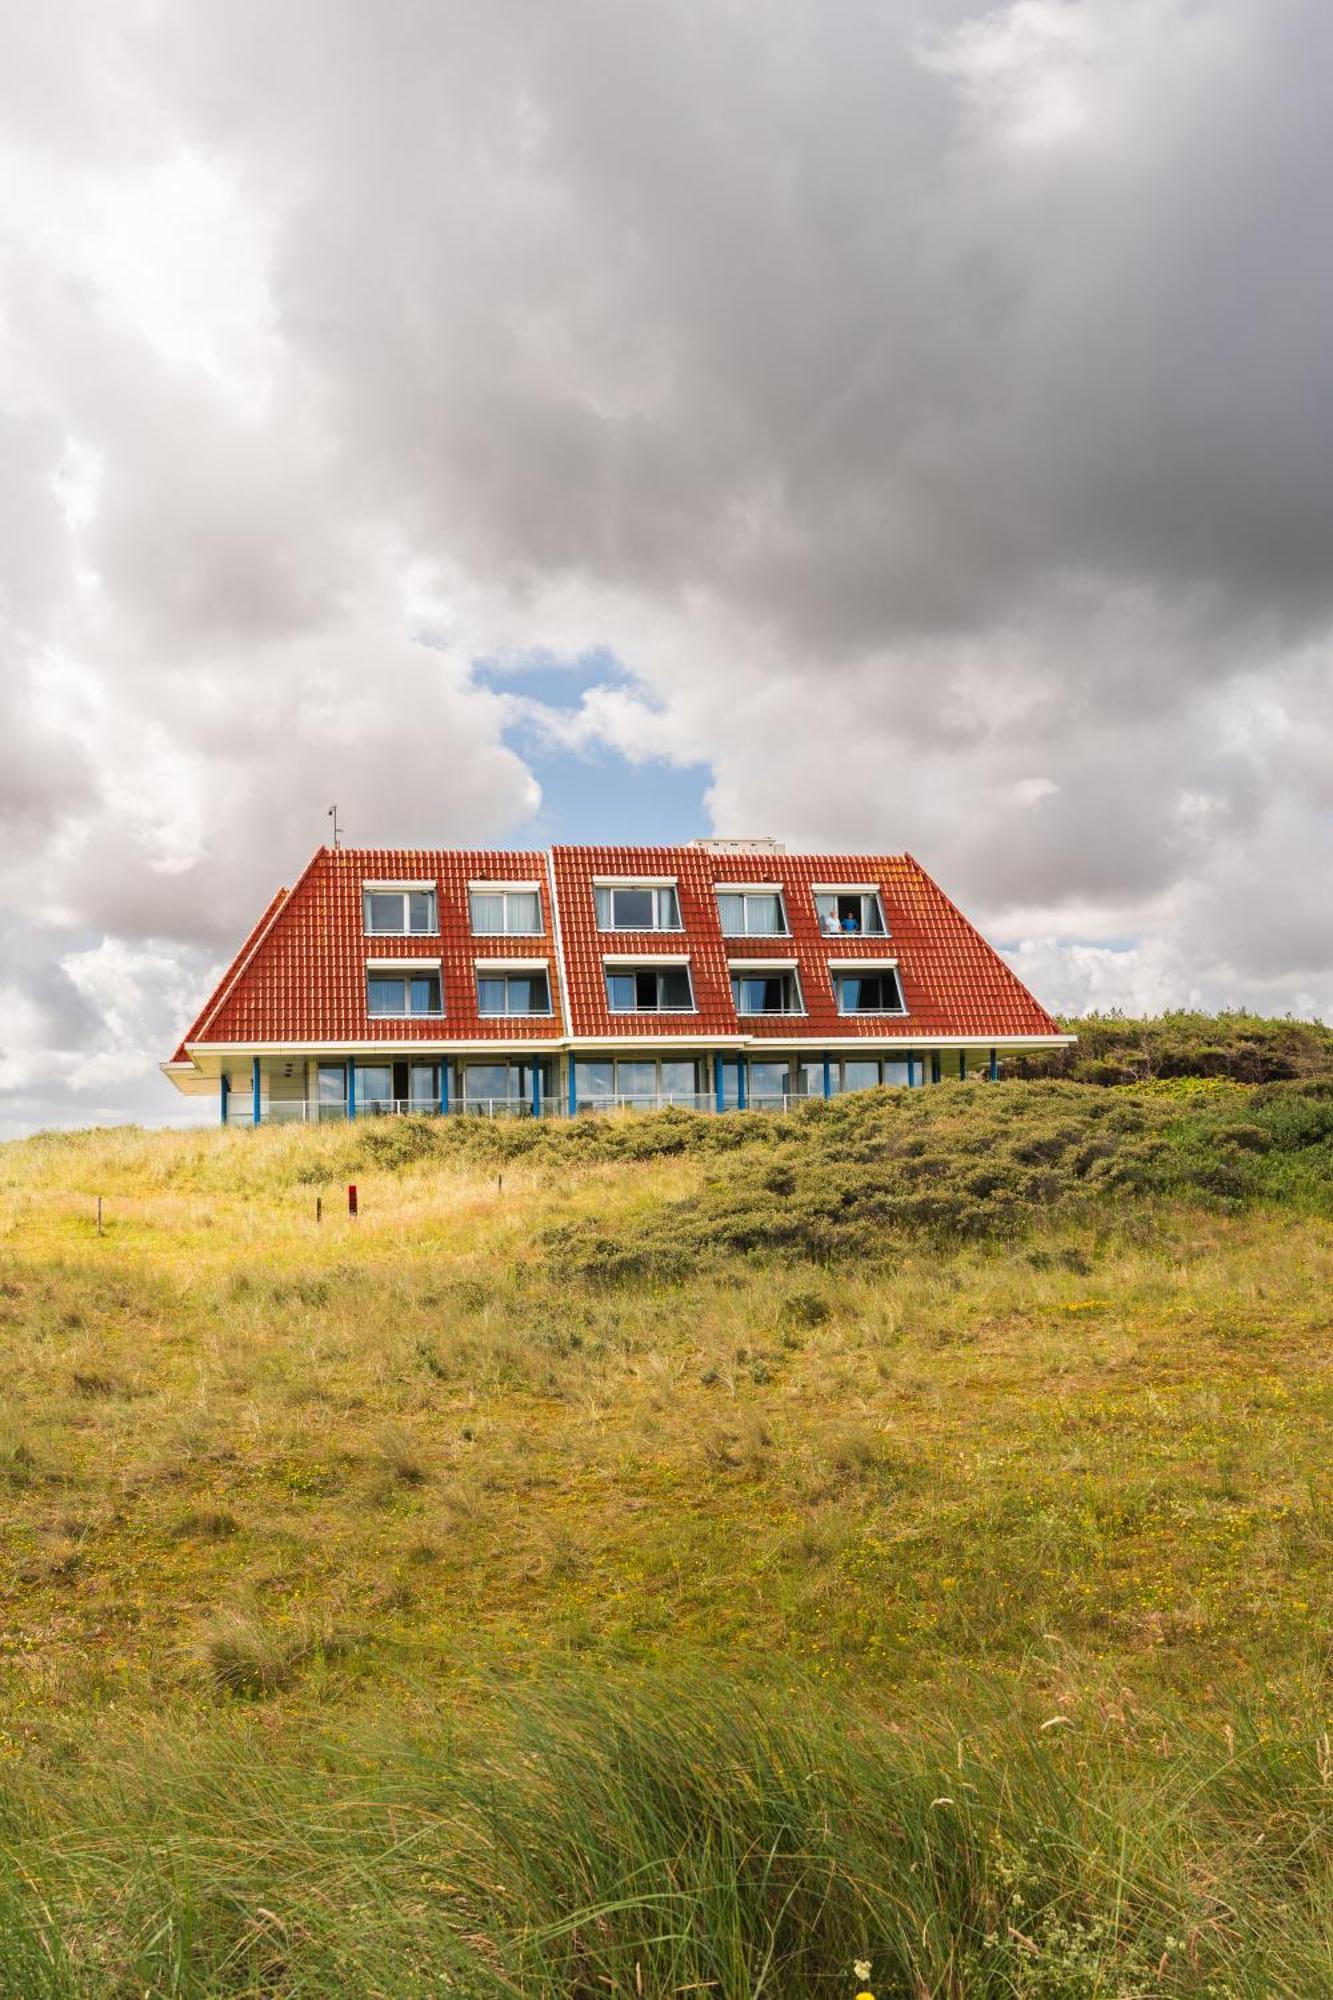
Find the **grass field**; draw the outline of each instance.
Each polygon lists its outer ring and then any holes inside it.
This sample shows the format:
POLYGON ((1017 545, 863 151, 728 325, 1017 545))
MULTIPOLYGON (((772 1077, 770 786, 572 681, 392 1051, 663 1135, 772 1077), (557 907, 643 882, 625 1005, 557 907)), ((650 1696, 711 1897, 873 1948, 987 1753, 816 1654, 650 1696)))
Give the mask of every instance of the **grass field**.
POLYGON ((6 1524, 0 1680, 0 1995, 141 1996, 851 1994, 922 1995, 1333 1994, 1329 1634, 1333 1627, 1333 1091, 1311 1078, 1264 1087, 1195 1079, 1115 1090, 1048 1081, 868 1095, 786 1118, 662 1116, 541 1128, 398 1121, 341 1130, 50 1135, 0 1149, 0 1492, 6 1524))

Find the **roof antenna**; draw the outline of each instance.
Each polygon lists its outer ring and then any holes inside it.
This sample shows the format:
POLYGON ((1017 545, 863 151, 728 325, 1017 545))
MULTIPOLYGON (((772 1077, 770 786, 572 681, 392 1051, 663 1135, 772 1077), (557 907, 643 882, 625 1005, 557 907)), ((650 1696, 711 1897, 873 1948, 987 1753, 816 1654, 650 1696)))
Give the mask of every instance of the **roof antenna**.
POLYGON ((328 809, 328 816, 333 820, 333 846, 336 852, 341 846, 341 834, 338 816, 338 808, 336 803, 328 809))

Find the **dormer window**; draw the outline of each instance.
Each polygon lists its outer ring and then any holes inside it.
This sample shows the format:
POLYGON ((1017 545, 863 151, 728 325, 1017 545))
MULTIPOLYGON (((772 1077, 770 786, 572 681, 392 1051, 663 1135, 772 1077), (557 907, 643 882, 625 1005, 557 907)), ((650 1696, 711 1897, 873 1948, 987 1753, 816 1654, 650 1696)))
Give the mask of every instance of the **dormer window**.
POLYGON ((474 935, 543 935, 541 894, 539 884, 472 883, 469 887, 471 929, 474 935))
POLYGON ((728 937, 761 936, 785 936, 789 932, 781 888, 741 888, 719 885, 716 891, 720 923, 723 934, 728 937))
POLYGON ((821 933, 829 936, 862 934, 883 936, 887 934, 878 890, 872 887, 818 888, 813 895, 821 933))
POLYGON ((831 968, 839 1013, 845 1015, 902 1014, 906 1011, 899 972, 894 964, 861 963, 845 964, 831 968))
POLYGON ((693 1012, 694 1004, 688 963, 683 961, 665 964, 619 961, 609 961, 604 965, 608 1008, 613 1013, 668 1012, 693 1012))
POLYGON ((549 977, 546 962, 530 961, 506 965, 498 963, 478 964, 476 969, 478 1013, 484 1017, 549 1016, 552 1012, 549 977))
POLYGON ((795 965, 742 964, 733 962, 730 967, 733 1002, 738 1016, 800 1015, 806 1012, 795 965))
POLYGON ((396 964, 386 963, 367 966, 367 1012, 372 1019, 394 1018, 441 1017, 443 1012, 441 974, 439 965, 422 962, 396 964))
POLYGON ((363 888, 363 919, 365 934, 384 936, 428 935, 438 933, 437 891, 433 884, 366 884, 363 888))
POLYGON ((675 931, 681 928, 677 890, 673 883, 603 883, 594 884, 597 928, 602 931, 675 931))

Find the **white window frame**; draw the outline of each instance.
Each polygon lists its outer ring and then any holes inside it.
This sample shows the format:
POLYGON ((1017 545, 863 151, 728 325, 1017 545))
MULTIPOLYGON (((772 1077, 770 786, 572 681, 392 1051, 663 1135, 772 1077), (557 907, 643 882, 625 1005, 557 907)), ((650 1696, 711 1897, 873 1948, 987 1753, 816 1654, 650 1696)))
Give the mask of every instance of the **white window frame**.
POLYGON ((445 1018, 445 991, 442 962, 439 958, 425 959, 369 959, 364 964, 367 1017, 371 1020, 437 1020, 445 1018), (401 977, 405 983, 405 999, 407 995, 407 983, 414 977, 434 975, 439 982, 440 1006, 438 1010, 418 1011, 410 1010, 400 1013, 371 1012, 369 997, 369 980, 376 975, 401 977))
POLYGON ((778 1020, 804 1017, 808 1012, 805 1002, 798 963, 795 959, 778 961, 770 960, 747 959, 728 961, 729 985, 739 976, 770 976, 776 974, 790 975, 797 1005, 780 1011, 744 1011, 737 1003, 733 985, 732 990, 733 1008, 739 1020, 778 1020))
POLYGON ((478 959, 474 961, 474 992, 478 1016, 482 1019, 540 1020, 554 1018, 554 995, 549 963, 545 958, 515 958, 506 960, 490 960, 478 959), (507 1004, 503 1011, 482 1009, 480 995, 480 981, 484 978, 502 977, 506 982, 506 999, 508 980, 512 977, 531 977, 539 971, 547 978, 548 1004, 544 1010, 511 1011, 507 1004))
POLYGON ((603 935, 621 933, 645 935, 652 934, 678 935, 685 929, 681 917, 678 879, 671 878, 595 877, 592 884, 594 899, 594 920, 598 932, 603 935), (676 921, 670 925, 655 921, 648 925, 624 925, 614 922, 603 924, 597 907, 599 890, 614 893, 619 890, 632 890, 648 892, 654 896, 654 916, 656 920, 659 892, 669 891, 674 897, 676 921))
POLYGON ((908 1011, 899 962, 896 958, 888 959, 864 959, 829 960, 829 968, 835 1006, 840 1017, 851 1019, 884 1018, 904 1018, 908 1011), (840 981, 849 976, 882 975, 890 972, 894 977, 901 1002, 898 1007, 849 1009, 842 1005, 840 981))
POLYGON ((468 883, 470 935, 481 937, 504 937, 508 936, 541 937, 545 935, 542 884, 538 881, 496 881, 474 880, 468 883), (479 930, 476 925, 472 900, 475 895, 501 896, 505 901, 505 927, 499 931, 479 930), (536 929, 517 929, 508 926, 508 897, 519 894, 536 897, 539 921, 536 929))
POLYGON ((362 881, 362 898, 363 935, 370 937, 427 937, 440 935, 438 884, 433 881, 392 882, 362 881), (396 929, 371 929, 369 919, 369 899, 373 896, 398 895, 402 900, 402 916, 405 923, 409 914, 407 898, 414 894, 428 894, 432 900, 433 923, 425 930, 414 930, 404 927, 396 929))
POLYGON ((890 934, 881 890, 878 884, 861 882, 840 884, 822 883, 811 885, 811 892, 819 934, 832 940, 835 935, 844 936, 855 935, 872 938, 887 938, 890 934), (880 930, 868 930, 863 926, 857 933, 825 932, 817 901, 822 897, 857 897, 874 899, 880 922, 880 930))
POLYGON ((691 962, 689 957, 640 954, 636 955, 627 954, 621 957, 603 955, 603 965, 607 1010, 613 1015, 645 1013, 675 1017, 698 1012, 694 993, 691 962), (660 974, 667 971, 684 971, 690 996, 688 1005, 620 1008, 612 1004, 609 982, 612 977, 633 975, 641 972, 654 971, 660 974))
POLYGON ((777 883, 737 882, 714 882, 715 899, 727 895, 744 899, 751 897, 778 897, 783 927, 779 930, 752 931, 748 930, 748 909, 743 907, 743 921, 747 927, 737 932, 723 928, 720 902, 718 906, 718 921, 724 937, 786 938, 791 936, 790 920, 786 905, 785 885, 777 883))

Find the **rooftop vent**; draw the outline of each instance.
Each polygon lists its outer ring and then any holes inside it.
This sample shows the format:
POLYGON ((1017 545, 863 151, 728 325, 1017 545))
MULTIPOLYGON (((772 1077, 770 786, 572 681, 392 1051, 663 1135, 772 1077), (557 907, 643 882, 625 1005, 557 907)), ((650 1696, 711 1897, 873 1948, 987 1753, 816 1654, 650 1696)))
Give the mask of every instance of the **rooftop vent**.
POLYGON ((726 854, 744 854, 757 853, 780 854, 786 851, 783 843, 771 837, 735 838, 697 838, 692 845, 713 853, 726 854))

